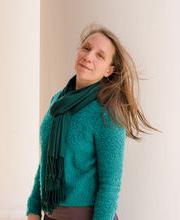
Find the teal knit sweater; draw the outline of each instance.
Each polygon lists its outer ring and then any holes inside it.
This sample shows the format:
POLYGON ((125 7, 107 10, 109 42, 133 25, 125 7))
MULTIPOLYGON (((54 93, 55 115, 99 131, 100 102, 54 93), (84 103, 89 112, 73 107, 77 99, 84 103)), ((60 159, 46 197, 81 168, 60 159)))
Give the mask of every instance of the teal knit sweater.
MULTIPOLYGON (((126 130, 116 124, 111 120, 107 111, 97 100, 94 100, 78 112, 71 116, 71 123, 68 125, 69 127, 66 138, 66 142, 64 162, 65 180, 66 185, 65 192, 67 199, 64 201, 59 203, 59 206, 85 206, 94 205, 93 220, 113 220, 118 204, 119 194, 121 187, 121 183, 123 167, 124 150, 126 134, 126 130), (105 125, 101 115, 102 111, 105 118, 105 125)), ((61 91, 60 89, 51 99, 50 105, 40 124, 40 128, 39 137, 41 149, 41 158, 35 175, 32 189, 27 201, 27 206, 26 215, 30 214, 30 213, 42 216, 41 209, 41 195, 45 171, 44 166, 46 158, 47 143, 52 121, 52 117, 50 114, 50 107, 57 98, 61 91)))

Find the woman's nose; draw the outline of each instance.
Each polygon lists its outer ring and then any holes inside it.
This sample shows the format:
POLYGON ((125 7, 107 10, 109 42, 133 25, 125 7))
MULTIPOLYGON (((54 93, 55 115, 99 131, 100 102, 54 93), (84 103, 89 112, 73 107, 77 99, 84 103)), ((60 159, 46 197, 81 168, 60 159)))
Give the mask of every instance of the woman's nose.
POLYGON ((93 54, 90 52, 86 54, 85 54, 83 58, 84 60, 84 61, 88 62, 92 62, 93 58, 93 54))

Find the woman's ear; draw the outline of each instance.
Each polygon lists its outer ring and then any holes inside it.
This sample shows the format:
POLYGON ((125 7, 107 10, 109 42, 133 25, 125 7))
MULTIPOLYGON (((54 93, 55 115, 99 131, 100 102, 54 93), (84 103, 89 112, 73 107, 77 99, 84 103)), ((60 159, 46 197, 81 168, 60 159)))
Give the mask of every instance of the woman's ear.
POLYGON ((111 65, 108 70, 105 74, 105 78, 106 77, 110 76, 113 72, 115 67, 113 66, 115 65, 111 65))

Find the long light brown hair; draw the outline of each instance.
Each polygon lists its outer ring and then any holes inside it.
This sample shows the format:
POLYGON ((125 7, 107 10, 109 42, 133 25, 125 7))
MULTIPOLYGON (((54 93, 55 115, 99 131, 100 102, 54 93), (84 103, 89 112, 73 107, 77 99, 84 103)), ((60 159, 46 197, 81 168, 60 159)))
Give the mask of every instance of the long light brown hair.
POLYGON ((148 134, 147 132, 141 129, 141 126, 145 128, 161 132, 157 129, 151 126, 147 120, 138 101, 139 91, 139 79, 137 71, 136 66, 132 58, 129 54, 116 35, 106 27, 102 25, 96 23, 92 23, 83 29, 80 35, 80 43, 82 44, 86 39, 90 35, 98 32, 110 39, 115 48, 115 52, 113 56, 111 65, 115 66, 113 73, 108 77, 103 77, 100 81, 101 88, 98 94, 97 99, 105 106, 109 113, 109 114, 113 121, 126 129, 126 135, 131 138, 138 141, 142 138, 137 136, 140 132, 148 134), (137 97, 134 93, 137 92, 137 97))

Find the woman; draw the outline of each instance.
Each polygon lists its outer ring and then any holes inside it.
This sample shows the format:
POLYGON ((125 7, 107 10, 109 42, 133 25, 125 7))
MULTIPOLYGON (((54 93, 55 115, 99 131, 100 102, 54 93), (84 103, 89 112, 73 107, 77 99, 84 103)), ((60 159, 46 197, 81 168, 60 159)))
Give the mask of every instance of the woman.
POLYGON ((82 31, 80 45, 78 49, 74 67, 76 73, 71 78, 63 89, 58 91, 52 98, 49 108, 42 121, 40 128, 41 159, 36 174, 32 191, 27 202, 27 212, 28 220, 41 220, 42 210, 44 215, 44 220, 56 219, 61 220, 69 219, 76 220, 107 220, 118 219, 116 212, 121 184, 121 180, 123 168, 124 149, 126 136, 138 140, 142 139, 138 136, 139 132, 147 133, 139 127, 141 121, 145 128, 149 128, 158 131, 149 124, 139 106, 133 90, 137 77, 136 69, 131 57, 120 43, 118 38, 109 30, 105 27, 92 24, 82 31))

